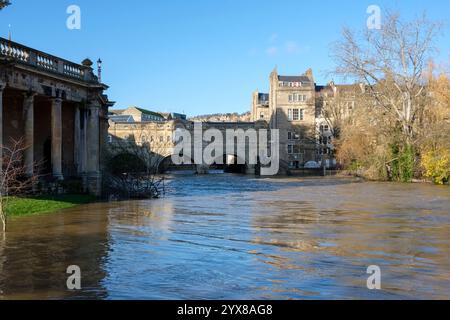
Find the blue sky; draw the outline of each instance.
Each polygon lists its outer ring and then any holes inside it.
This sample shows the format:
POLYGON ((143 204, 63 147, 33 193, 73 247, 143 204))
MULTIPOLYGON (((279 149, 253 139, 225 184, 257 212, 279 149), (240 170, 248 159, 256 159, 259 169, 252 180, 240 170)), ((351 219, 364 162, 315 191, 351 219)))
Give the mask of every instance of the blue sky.
MULTIPOLYGON (((7 37, 9 24, 11 25, 13 40, 73 61, 78 62, 89 56, 95 62, 100 56, 104 63, 103 80, 111 87, 108 91, 111 100, 117 101, 116 108, 135 105, 154 110, 186 113, 190 115, 224 112, 244 112, 250 110, 251 94, 257 88, 261 91, 267 91, 269 74, 276 65, 280 73, 290 75, 300 74, 310 67, 314 70, 317 82, 322 84, 331 80, 327 73, 333 66, 333 62, 329 57, 329 44, 339 39, 342 25, 360 29, 364 27, 367 19, 366 8, 372 4, 396 10, 406 17, 411 17, 425 10, 430 18, 446 21, 450 20, 450 0, 425 1, 421 0, 384 1, 376 0, 307 1, 243 0, 191 0, 187 1, 139 0, 120 1, 104 0, 12 0, 13 5, 0 12, 0 36, 7 37), (81 31, 66 29, 67 7, 73 4, 80 6, 82 15, 81 31)), ((448 28, 440 43, 440 59, 445 60, 450 56, 450 34, 448 28)))

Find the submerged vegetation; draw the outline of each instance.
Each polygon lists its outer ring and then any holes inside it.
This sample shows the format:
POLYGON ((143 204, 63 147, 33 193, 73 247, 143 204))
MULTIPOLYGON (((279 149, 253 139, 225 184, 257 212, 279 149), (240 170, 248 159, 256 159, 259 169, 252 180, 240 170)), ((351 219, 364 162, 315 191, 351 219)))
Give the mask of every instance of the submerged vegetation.
POLYGON ((54 196, 43 196, 22 198, 18 197, 14 197, 10 199, 6 208, 9 216, 22 216, 55 212, 59 210, 71 208, 80 205, 96 201, 96 196, 86 195, 56 195, 54 196))

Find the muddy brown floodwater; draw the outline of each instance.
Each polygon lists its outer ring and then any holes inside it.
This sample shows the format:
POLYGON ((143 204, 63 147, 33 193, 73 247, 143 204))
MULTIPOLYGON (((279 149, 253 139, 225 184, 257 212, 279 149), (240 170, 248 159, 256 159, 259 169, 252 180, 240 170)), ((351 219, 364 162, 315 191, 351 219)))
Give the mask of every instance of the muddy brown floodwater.
POLYGON ((5 239, 0 239, 0 299, 339 299, 450 299, 450 188, 421 184, 397 184, 362 182, 351 179, 329 178, 302 178, 270 179, 222 174, 199 176, 176 174, 169 177, 168 194, 164 199, 149 201, 134 201, 90 204, 48 215, 16 218, 10 222, 10 230, 5 239), (71 292, 66 287, 68 265, 79 265, 82 273, 82 290, 71 292), (378 265, 381 269, 381 290, 367 290, 368 265, 378 265))

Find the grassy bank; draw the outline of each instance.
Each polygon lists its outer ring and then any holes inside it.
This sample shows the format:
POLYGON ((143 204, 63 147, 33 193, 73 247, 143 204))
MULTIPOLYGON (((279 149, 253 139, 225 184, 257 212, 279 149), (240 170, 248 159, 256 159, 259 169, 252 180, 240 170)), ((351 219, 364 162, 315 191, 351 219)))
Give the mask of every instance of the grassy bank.
POLYGON ((9 216, 22 216, 39 214, 50 213, 60 210, 74 207, 78 205, 90 203, 96 200, 95 196, 85 195, 57 195, 53 196, 43 196, 27 198, 10 198, 7 208, 9 216))

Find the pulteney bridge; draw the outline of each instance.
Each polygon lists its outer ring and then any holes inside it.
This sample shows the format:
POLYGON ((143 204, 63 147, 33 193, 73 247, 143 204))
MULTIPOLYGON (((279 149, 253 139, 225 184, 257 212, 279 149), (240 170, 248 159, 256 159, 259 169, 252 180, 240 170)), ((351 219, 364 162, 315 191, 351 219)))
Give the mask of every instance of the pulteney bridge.
MULTIPOLYGON (((247 174, 259 174, 260 164, 249 163, 248 153, 250 140, 245 138, 244 145, 238 145, 239 139, 236 139, 234 147, 227 150, 226 145, 226 136, 227 130, 246 132, 250 129, 255 129, 257 134, 260 129, 266 129, 269 135, 268 125, 266 121, 250 122, 195 122, 183 120, 174 120, 165 122, 143 122, 135 123, 110 121, 110 150, 112 157, 127 153, 131 153, 149 163, 160 172, 164 172, 170 169, 188 168, 198 173, 206 173, 211 169, 221 167, 226 171, 247 174), (205 133, 212 129, 222 136, 224 148, 219 154, 214 154, 214 163, 207 163, 203 161, 199 165, 195 158, 196 151, 202 153, 213 142, 203 138, 205 133), (172 156, 176 152, 174 136, 177 131, 188 133, 191 137, 190 150, 185 149, 182 155, 184 165, 173 165, 172 156), (201 148, 195 144, 195 126, 202 125, 202 140, 201 148), (239 157, 238 148, 243 148, 246 152, 244 157, 239 157), (146 150, 152 151, 150 155, 146 150), (150 160, 153 156, 155 160, 150 160)), ((271 141, 268 136, 267 144, 271 141)), ((251 147, 258 148, 258 144, 251 147)))

